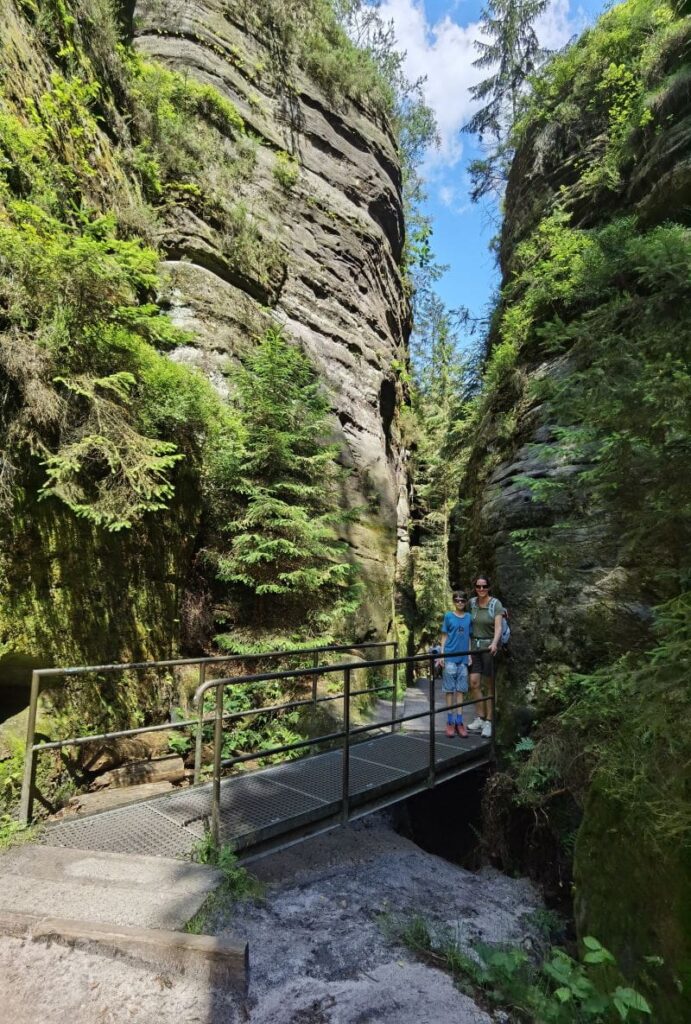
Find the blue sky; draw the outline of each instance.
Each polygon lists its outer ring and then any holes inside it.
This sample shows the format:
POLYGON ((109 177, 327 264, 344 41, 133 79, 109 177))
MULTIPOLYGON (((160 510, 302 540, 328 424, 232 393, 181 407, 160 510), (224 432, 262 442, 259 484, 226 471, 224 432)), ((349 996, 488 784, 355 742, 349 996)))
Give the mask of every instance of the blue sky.
MULTIPOLYGON (((480 0, 382 0, 380 11, 385 21, 393 20, 399 49, 406 52, 406 71, 412 80, 426 74, 425 98, 436 114, 441 134, 441 147, 429 155, 424 168, 428 195, 426 211, 433 219, 434 229, 432 244, 437 260, 449 266, 437 289, 449 308, 466 306, 476 315, 481 315, 486 309, 498 279, 493 257, 487 246, 497 229, 488 209, 470 203, 468 193, 467 166, 478 153, 475 141, 459 130, 473 112, 468 88, 487 74, 471 66, 477 54, 473 44, 478 35, 478 24, 482 7, 480 0)), ((558 48, 594 21, 609 4, 604 0, 554 0, 537 26, 541 43, 551 49, 558 48)))

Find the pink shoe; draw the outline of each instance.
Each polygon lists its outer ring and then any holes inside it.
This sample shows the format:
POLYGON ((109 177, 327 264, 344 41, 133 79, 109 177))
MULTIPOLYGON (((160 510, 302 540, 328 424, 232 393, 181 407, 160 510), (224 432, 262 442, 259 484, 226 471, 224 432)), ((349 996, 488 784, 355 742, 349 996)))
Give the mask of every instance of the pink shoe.
POLYGON ((468 735, 468 730, 464 723, 457 723, 456 728, 458 735, 462 738, 466 738, 468 735))
POLYGON ((450 738, 454 737, 455 733, 455 729, 454 724, 448 723, 445 730, 446 736, 450 738))

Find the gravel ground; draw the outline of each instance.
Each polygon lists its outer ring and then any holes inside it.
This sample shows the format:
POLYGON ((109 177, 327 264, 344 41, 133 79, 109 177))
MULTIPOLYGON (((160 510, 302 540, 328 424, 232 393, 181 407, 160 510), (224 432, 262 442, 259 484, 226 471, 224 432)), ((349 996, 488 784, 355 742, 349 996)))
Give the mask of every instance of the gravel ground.
POLYGON ((237 905, 209 919, 207 932, 250 941, 251 976, 248 999, 241 1001, 190 976, 156 974, 141 965, 80 950, 8 938, 0 938, 0 1000, 4 1018, 14 1024, 126 1024, 344 1024, 490 1024, 490 1017, 455 989, 448 975, 417 961, 382 928, 382 920, 421 914, 437 927, 451 928, 464 944, 476 939, 531 944, 528 915, 541 904, 529 882, 508 878, 488 868, 473 874, 427 853, 393 831, 385 818, 375 815, 367 820, 259 861, 254 871, 266 882, 266 897, 262 903, 237 905))

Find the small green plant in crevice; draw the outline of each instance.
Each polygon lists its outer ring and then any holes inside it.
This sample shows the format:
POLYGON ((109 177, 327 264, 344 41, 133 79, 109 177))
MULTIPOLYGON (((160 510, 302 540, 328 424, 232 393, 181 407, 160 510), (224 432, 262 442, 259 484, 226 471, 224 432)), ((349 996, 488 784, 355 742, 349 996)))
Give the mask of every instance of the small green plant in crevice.
POLYGON ((201 934, 212 919, 220 914, 227 915, 231 912, 233 903, 239 900, 260 900, 264 894, 264 887, 260 881, 239 864, 235 853, 229 844, 216 844, 211 833, 207 831, 202 839, 198 842, 191 855, 193 861, 217 868, 223 875, 223 880, 220 886, 210 894, 196 914, 185 924, 185 931, 191 934, 201 934))
POLYGON ((291 155, 284 151, 279 151, 276 155, 275 162, 273 168, 273 174, 275 178, 285 191, 290 191, 297 182, 299 175, 299 166, 297 160, 291 155))
POLYGON ((238 863, 238 859, 231 845, 222 843, 217 845, 211 833, 207 831, 203 837, 196 846, 192 854, 192 858, 195 862, 217 868, 223 875, 223 887, 228 895, 235 899, 247 899, 258 898, 263 895, 263 887, 260 882, 238 863))
POLYGON ((561 948, 551 947, 542 961, 535 964, 525 950, 514 947, 475 943, 466 951, 448 928, 432 927, 420 914, 406 919, 384 918, 383 925, 390 934, 422 958, 451 973, 459 988, 492 1009, 502 1009, 510 1013, 512 1021, 534 1024, 605 1024, 616 1021, 633 1022, 650 1019, 650 1006, 642 994, 632 987, 623 984, 614 956, 590 935, 583 939, 584 955, 576 960, 561 948))
POLYGON ((184 757, 189 753, 191 746, 191 740, 190 738, 179 733, 176 733, 168 738, 168 748, 171 752, 184 757))
POLYGON ((12 847, 25 844, 34 840, 38 837, 40 830, 40 826, 27 826, 21 823, 7 814, 0 814, 0 852, 4 851, 12 847))

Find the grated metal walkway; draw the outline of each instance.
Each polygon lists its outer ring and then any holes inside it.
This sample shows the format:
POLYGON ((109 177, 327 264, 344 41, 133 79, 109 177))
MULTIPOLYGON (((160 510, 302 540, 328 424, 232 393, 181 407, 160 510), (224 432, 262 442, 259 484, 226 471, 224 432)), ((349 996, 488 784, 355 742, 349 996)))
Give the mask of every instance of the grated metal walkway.
MULTIPOLYGON (((220 838, 246 859, 266 850, 287 845, 316 832, 336 827, 342 819, 341 792, 342 750, 335 750, 222 780, 221 787, 220 838)), ((89 850, 173 857, 188 856, 203 837, 211 811, 211 783, 60 823, 45 831, 43 844, 89 850)), ((429 735, 417 732, 384 735, 350 746, 349 816, 351 820, 419 791, 429 784, 429 735)), ((435 783, 488 763, 491 756, 491 741, 474 736, 449 739, 441 732, 435 732, 435 783)))

